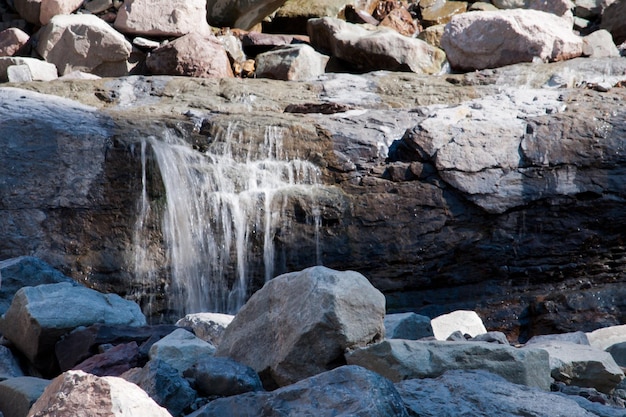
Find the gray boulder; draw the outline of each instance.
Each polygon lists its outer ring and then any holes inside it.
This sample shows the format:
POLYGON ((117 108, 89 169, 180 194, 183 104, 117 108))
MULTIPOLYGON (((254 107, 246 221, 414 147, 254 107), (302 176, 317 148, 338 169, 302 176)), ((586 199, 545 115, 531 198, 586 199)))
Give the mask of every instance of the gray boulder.
POLYGON ((481 369, 500 375, 513 383, 546 389, 550 387, 550 364, 547 352, 540 349, 518 349, 510 346, 483 342, 453 342, 431 341, 386 340, 378 344, 354 350, 346 354, 348 364, 359 365, 376 372, 395 382, 407 379, 437 377, 449 370, 470 370, 481 369))
POLYGON ((12 68, 18 67, 27 74, 28 81, 50 81, 58 78, 57 67, 53 64, 40 59, 25 57, 0 57, 0 81, 5 81, 15 82, 16 80, 10 78, 12 68))
POLYGON ((145 391, 156 403, 165 408, 174 416, 179 416, 196 400, 196 391, 192 388, 187 380, 180 375, 179 371, 163 361, 159 360, 151 360, 142 368, 136 368, 128 371, 120 376, 124 379, 135 384, 145 391))
POLYGON ((0 345, 0 381, 8 379, 17 377, 24 376, 23 372, 18 361, 12 351, 6 346, 0 345))
POLYGON ((217 347, 219 344, 226 328, 232 321, 235 316, 231 315, 218 313, 191 313, 176 322, 176 326, 184 327, 188 327, 192 329, 195 335, 201 339, 210 343, 217 347))
POLYGON ((626 367, 626 342, 621 342, 610 346, 606 350, 614 359, 618 366, 622 367, 626 367))
POLYGON ((99 377, 80 371, 67 371, 50 382, 39 399, 33 405, 28 413, 28 417, 43 417, 47 416, 68 417, 85 415, 101 417, 140 416, 163 417, 171 417, 171 414, 157 404, 140 388, 136 385, 118 377, 99 377))
POLYGON ((493 332, 489 332, 477 335, 468 340, 471 340, 469 341, 484 342, 495 343, 504 345, 508 345, 510 344, 505 334, 501 332, 495 331, 491 331, 493 332))
POLYGON ((615 57, 619 57, 620 53, 614 42, 611 34, 607 30, 601 29, 588 35, 583 38, 583 55, 594 58, 615 57))
POLYGON ((179 37, 192 32, 203 34, 210 34, 210 28, 206 20, 206 0, 174 0, 158 3, 148 0, 126 0, 118 11, 113 27, 120 32, 126 34, 157 37, 179 37))
POLYGON ((16 10, 24 20, 37 26, 46 25, 53 16, 61 14, 69 14, 79 8, 83 2, 82 0, 14 0, 13 4, 16 10))
POLYGON ((286 0, 207 0, 206 4, 207 10, 207 20, 211 26, 220 27, 230 27, 239 28, 247 30, 251 28, 284 4, 286 0))
POLYGON ((550 359, 551 376, 558 381, 577 386, 594 388, 603 393, 609 393, 619 384, 624 377, 623 372, 609 353, 592 347, 573 343, 554 341, 549 341, 542 343, 537 343, 530 345, 534 348, 541 348, 548 352, 550 359))
POLYGON ((3 417, 25 417, 31 407, 42 394, 51 381, 45 379, 27 376, 20 376, 0 382, 0 411, 3 417))
POLYGON ((103 294, 91 289, 69 283, 39 285, 35 287, 23 287, 16 294, 9 308, 0 320, 0 332, 9 340, 45 375, 54 374, 58 367, 54 354, 54 346, 61 336, 78 327, 96 323, 119 324, 141 326, 146 324, 146 320, 138 305, 115 294, 103 294))
POLYGON ((275 48, 270 51, 257 55, 255 75, 260 78, 268 78, 292 81, 302 81, 314 78, 324 73, 329 57, 316 52, 311 46, 304 44, 295 44, 275 48))
MULTIPOLYGON (((570 397, 544 391, 536 388, 515 384, 499 376, 485 371, 477 370, 470 371, 452 370, 434 379, 407 380, 395 384, 410 414, 422 417, 437 417, 444 416, 451 417, 474 416, 481 417, 504 416, 538 416, 593 417, 597 415, 608 417, 616 417, 620 410, 598 404, 598 414, 588 411, 570 397)), ((593 406, 591 402, 581 397, 582 402, 586 402, 589 407, 593 406)))
POLYGON ((428 317, 408 312, 410 313, 405 313, 387 314, 384 319, 385 333, 385 337, 388 339, 401 339, 416 340, 421 338, 434 336, 430 318, 428 317))
POLYGON ((217 399, 188 417, 221 417, 225 416, 236 417, 252 416, 259 417, 271 417, 275 416, 288 417, 313 416, 320 417, 408 417, 403 401, 391 382, 377 374, 356 366, 342 366, 331 371, 325 372, 271 392, 258 392, 217 399))
POLYGON ((120 76, 128 74, 127 60, 131 53, 131 44, 125 39, 123 35, 112 28, 103 20, 94 15, 82 14, 84 15, 59 15, 52 18, 49 23, 42 28, 38 35, 37 52, 48 62, 55 64, 61 76, 75 71, 89 72, 101 76, 120 76))
POLYGON ((584 332, 578 331, 577 332, 565 333, 560 334, 542 335, 538 335, 534 336, 526 342, 526 345, 531 345, 537 343, 542 343, 552 341, 560 341, 574 343, 584 345, 590 345, 587 335, 584 332))
POLYGON ((613 326, 605 327, 586 333, 590 345, 595 348, 601 350, 605 350, 609 347, 617 343, 626 342, 626 325, 617 325, 613 326))
POLYGON ((392 29, 384 28, 372 30, 366 29, 360 25, 348 23, 339 19, 326 17, 308 20, 307 29, 311 43, 315 48, 347 62, 360 71, 388 70, 395 71, 410 71, 421 74, 435 74, 441 70, 445 57, 443 51, 428 44, 421 40, 402 35, 392 29))
POLYGON ((473 337, 487 332, 482 320, 475 311, 458 310, 450 313, 444 314, 436 317, 431 320, 431 324, 434 332, 434 337, 439 340, 446 340, 453 332, 460 331, 463 335, 468 334, 473 337))
POLYGON ((271 280, 251 297, 227 328, 215 356, 226 356, 251 367, 258 372, 266 386, 283 386, 336 367, 344 363, 343 354, 346 349, 366 345, 381 340, 384 336, 383 318, 385 313, 385 298, 363 275, 352 271, 342 272, 319 266, 309 268, 302 271, 284 274, 271 280))
POLYGON ((180 374, 193 366, 196 362, 205 357, 213 355, 217 349, 213 345, 197 337, 187 330, 181 328, 174 331, 160 340, 153 344, 149 351, 149 356, 151 361, 160 360, 177 369, 180 374))
POLYGON ((445 29, 440 45, 445 51, 451 67, 457 70, 466 71, 488 68, 495 68, 522 62, 532 62, 534 58, 546 61, 558 61, 570 59, 582 55, 583 39, 574 34, 565 20, 553 14, 535 10, 525 10, 518 9, 488 12, 466 13, 454 16, 445 29))
POLYGON ((207 397, 217 396, 222 397, 236 395, 252 391, 262 391, 263 387, 257 373, 252 368, 227 358, 206 357, 200 360, 188 370, 183 373, 185 377, 194 381, 194 385, 200 395, 207 397))

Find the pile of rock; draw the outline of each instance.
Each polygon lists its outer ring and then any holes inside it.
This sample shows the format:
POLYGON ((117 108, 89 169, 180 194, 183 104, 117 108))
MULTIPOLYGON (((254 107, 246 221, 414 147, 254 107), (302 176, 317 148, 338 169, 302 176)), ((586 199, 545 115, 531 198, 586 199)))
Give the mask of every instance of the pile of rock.
MULTIPOLYGON (((91 415, 106 416, 271 416, 279 412, 286 416, 312 415, 329 416, 487 415, 495 411, 502 415, 530 415, 611 416, 624 415, 626 392, 620 388, 624 374, 609 352, 617 352, 626 340, 626 331, 618 327, 589 334, 579 333, 536 337, 523 346, 512 346, 501 332, 487 332, 475 311, 459 311, 432 319, 410 313, 385 316, 385 298, 360 273, 317 267, 279 276, 256 293, 232 320, 224 315, 203 314, 186 317, 180 324, 191 324, 194 328, 171 326, 148 326, 135 304, 113 295, 100 293, 66 281, 19 288, 0 322, 4 343, 1 350, 0 412, 6 417, 91 415), (17 357, 25 358, 26 368, 19 365, 17 357), (610 344, 606 352, 598 348, 610 344), (205 338, 194 335, 194 329, 205 338)), ((28 257, 4 264, 3 275, 17 283, 23 270, 50 277, 50 268, 28 257)))
POLYGON ((0 36, 0 81, 52 80, 58 77, 119 76, 130 74, 157 74, 205 77, 251 76, 289 80, 310 79, 326 72, 341 71, 365 72, 377 70, 408 71, 432 75, 445 70, 446 57, 452 69, 460 71, 499 67, 520 62, 565 60, 580 56, 619 56, 618 46, 626 41, 626 1, 542 1, 538 0, 471 2, 438 0, 415 2, 386 0, 364 3, 360 1, 309 2, 304 6, 294 0, 221 1, 205 0, 156 2, 148 0, 34 1, 14 0, 14 11, 0 1, 4 24, 0 36))

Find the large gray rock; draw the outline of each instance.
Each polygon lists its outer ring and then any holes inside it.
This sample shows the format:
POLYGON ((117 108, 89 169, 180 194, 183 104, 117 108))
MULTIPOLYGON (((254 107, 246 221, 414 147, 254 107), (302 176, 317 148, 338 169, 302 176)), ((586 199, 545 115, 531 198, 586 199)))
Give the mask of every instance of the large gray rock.
POLYGON ((570 59, 582 55, 583 39, 574 34, 563 19, 553 14, 534 10, 504 10, 492 12, 466 13, 454 16, 445 29, 441 42, 451 67, 457 70, 468 71, 487 68, 495 68, 522 62, 532 62, 534 58, 546 61, 557 61, 570 59))
POLYGON ((44 26, 38 34, 37 51, 45 60, 56 65, 61 76, 76 71, 89 72, 101 76, 119 76, 128 74, 127 60, 131 53, 131 44, 118 32, 101 19, 94 15, 59 15, 52 18, 48 24, 44 26))
POLYGON ((264 417, 276 416, 293 417, 312 415, 323 417, 346 417, 350 416, 369 417, 408 417, 404 404, 392 383, 379 375, 357 366, 343 366, 336 369, 305 379, 294 384, 266 393, 248 393, 215 400, 188 417, 220 417, 224 416, 239 417, 249 416, 264 417))
POLYGON ((620 342, 622 343, 617 343, 608 347, 606 350, 613 358, 618 365, 623 368, 626 367, 626 342, 620 342))
POLYGON ((283 386, 334 368, 342 364, 344 350, 365 345, 381 340, 384 336, 383 318, 385 311, 385 300, 383 295, 370 284, 364 276, 354 271, 336 271, 319 266, 282 275, 271 280, 246 303, 226 330, 215 356, 226 356, 251 367, 258 372, 266 386, 283 386))
POLYGON ((65 417, 84 415, 103 417, 138 417, 142 416, 165 417, 172 417, 166 409, 159 406, 140 388, 136 385, 118 377, 99 377, 80 371, 68 371, 53 379, 38 400, 34 403, 27 416, 32 417, 44 417, 48 416, 65 417))
POLYGON ((421 40, 404 36, 393 30, 387 28, 368 30, 359 25, 351 24, 339 19, 326 17, 313 19, 307 21, 307 28, 311 43, 315 48, 347 62, 360 71, 388 70, 395 71, 410 71, 422 74, 435 74, 441 70, 446 55, 439 49, 432 46, 421 40))
POLYGON ((263 389, 261 382, 258 375, 252 368, 227 358, 205 357, 196 362, 190 369, 184 372, 184 376, 192 381, 199 394, 205 397, 212 397, 217 396, 222 397, 231 396, 253 391, 262 391, 263 389))
POLYGON ((482 342, 453 342, 396 340, 392 339, 364 348, 354 350, 346 354, 348 364, 359 365, 376 372, 395 382, 407 379, 437 377, 450 370, 469 370, 482 369, 499 375, 514 383, 548 390, 550 385, 550 367, 548 353, 541 349, 520 349, 505 345, 482 342))
POLYGON ((604 350, 613 345, 619 343, 626 342, 626 325, 618 325, 614 326, 611 326, 600 328, 586 334, 590 345, 595 348, 600 350, 604 350))
POLYGON ((293 81, 302 81, 314 78, 324 73, 329 57, 316 52, 312 47, 304 44, 298 45, 291 45, 275 48, 270 51, 257 55, 255 75, 260 78, 268 78, 293 81))
POLYGON ((158 37, 178 37, 192 32, 196 32, 206 36, 211 32, 206 20, 206 0, 176 0, 165 2, 156 2, 152 0, 126 0, 118 11, 113 27, 120 32, 125 34, 158 37))
POLYGON ((128 371, 120 376, 122 378, 137 385, 149 395, 156 403, 165 408, 174 416, 178 416, 192 404, 196 398, 196 391, 192 388, 187 380, 183 378, 179 371, 161 360, 151 360, 142 368, 136 368, 128 371))
POLYGON ((0 382, 0 411, 4 417, 25 417, 33 404, 42 394, 47 386, 49 385, 50 381, 45 379, 27 376, 20 376, 0 382))
POLYGON ((218 313, 191 313, 176 322, 176 326, 191 328, 196 336, 203 340, 208 342, 217 347, 221 341, 224 332, 227 326, 231 323, 234 318, 233 315, 218 313))
POLYGON ((27 72, 30 79, 29 81, 50 81, 58 78, 57 67, 53 64, 39 59, 26 57, 0 57, 0 81, 16 81, 10 79, 9 72, 12 67, 19 66, 27 72))
POLYGON ((588 35, 583 38, 583 55, 594 58, 611 57, 619 57, 620 53, 614 42, 610 33, 606 30, 600 29, 588 35))
POLYGON ((468 334, 473 337, 487 332, 482 320, 475 311, 460 310, 438 316, 432 319, 431 322, 435 338, 439 340, 445 340, 454 332, 459 331, 463 334, 468 334))
POLYGON ((594 388, 603 393, 609 393, 619 384, 624 377, 623 372, 609 353, 592 347, 574 343, 554 341, 547 341, 530 345, 533 349, 538 348, 546 350, 550 356, 551 375, 555 380, 578 386, 594 388))
POLYGON ((211 78, 233 77, 233 72, 226 51, 218 39, 211 35, 203 35, 199 33, 192 32, 154 50, 146 59, 146 66, 153 75, 172 75, 211 78))
POLYGON ((268 16, 283 4, 287 0, 239 0, 235 1, 227 0, 208 0, 206 5, 207 9, 207 19, 210 25, 217 27, 233 27, 248 30, 268 16))
MULTIPOLYGON (((597 414, 589 411, 570 397, 548 392, 532 387, 515 384, 497 375, 482 370, 468 371, 455 370, 447 372, 441 376, 434 379, 407 380, 395 384, 407 408, 412 415, 428 417, 450 416, 448 417, 477 416, 486 417, 498 415, 505 416, 566 416, 571 417, 618 416, 621 410, 599 405, 597 414)), ((590 409, 594 406, 591 402, 580 397, 590 409)))
POLYGON ((192 366, 201 359, 214 354, 216 349, 213 345, 197 337, 186 329, 177 329, 157 342, 153 344, 149 351, 150 361, 159 360, 164 362, 176 369, 181 374, 192 366))
POLYGON ((389 339, 401 339, 416 340, 421 338, 434 336, 430 318, 413 313, 398 313, 394 314, 387 314, 384 319, 385 331, 385 337, 389 339))
POLYGON ((38 368, 46 375, 54 373, 58 366, 54 357, 54 346, 61 336, 78 327, 96 323, 119 324, 139 326, 146 324, 146 320, 138 305, 115 294, 103 294, 88 288, 67 283, 41 285, 34 287, 23 287, 15 295, 9 308, 0 320, 0 332, 8 339, 38 368))
POLYGON ((14 354, 8 347, 0 345, 0 381, 5 380, 11 378, 23 376, 24 374, 18 361, 18 360, 14 354))

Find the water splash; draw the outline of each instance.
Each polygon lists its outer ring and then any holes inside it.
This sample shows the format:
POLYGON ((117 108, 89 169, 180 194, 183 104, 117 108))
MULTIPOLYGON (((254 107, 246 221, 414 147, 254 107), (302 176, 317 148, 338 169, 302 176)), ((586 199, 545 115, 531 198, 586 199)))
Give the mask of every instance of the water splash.
MULTIPOLYGON (((248 294, 252 264, 258 264, 258 247, 263 247, 261 256, 266 281, 274 276, 276 254, 274 245, 275 231, 284 226, 288 195, 294 192, 310 197, 312 218, 306 220, 315 227, 317 262, 321 260, 319 242, 320 212, 310 191, 319 185, 320 170, 311 163, 288 155, 283 145, 284 130, 276 126, 266 128, 263 142, 257 144, 243 137, 235 124, 230 124, 223 135, 215 140, 207 152, 198 152, 182 139, 168 134, 163 139, 146 138, 160 172, 166 195, 162 220, 162 230, 167 261, 171 271, 171 287, 167 290, 172 310, 184 313, 208 311, 235 313, 244 303, 248 294)), ((142 145, 143 183, 142 198, 139 204, 136 232, 137 273, 146 281, 155 280, 150 271, 158 266, 139 258, 145 258, 146 217, 150 215, 149 199, 145 187, 145 149, 142 145)))

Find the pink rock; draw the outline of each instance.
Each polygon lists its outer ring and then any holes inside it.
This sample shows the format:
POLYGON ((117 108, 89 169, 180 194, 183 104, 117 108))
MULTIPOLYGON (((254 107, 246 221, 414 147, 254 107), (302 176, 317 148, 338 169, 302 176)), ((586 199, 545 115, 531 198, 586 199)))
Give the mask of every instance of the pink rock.
POLYGON ((191 33, 153 51, 146 59, 146 65, 152 74, 188 76, 207 78, 214 78, 233 77, 231 65, 225 50, 221 43, 214 36, 205 36, 195 33, 191 33))
POLYGON ((445 29, 440 43, 445 51, 451 67, 458 70, 470 70, 501 67, 507 65, 524 62, 531 62, 537 58, 543 61, 562 61, 582 55, 583 42, 581 38, 573 33, 566 20, 553 14, 534 10, 513 9, 489 12, 466 13, 454 16, 445 29))
POLYGON ((30 23, 37 25, 44 25, 48 23, 53 16, 63 14, 70 14, 79 8, 82 4, 84 0, 14 0, 14 6, 16 10, 22 18, 30 23))
POLYGON ((115 29, 126 34, 149 36, 181 36, 193 32, 204 34, 210 34, 210 28, 206 20, 206 2, 202 0, 173 0, 169 1, 147 0, 126 0, 118 12, 114 25, 115 29))
POLYGON ((81 370, 94 375, 101 376, 119 376, 134 367, 141 366, 140 361, 139 348, 136 342, 131 342, 112 347, 104 352, 91 357, 79 364, 73 369, 77 370, 81 370))
POLYGON ((30 38, 28 34, 21 30, 17 28, 10 28, 0 32, 0 56, 12 56, 25 46, 28 42, 30 38))

